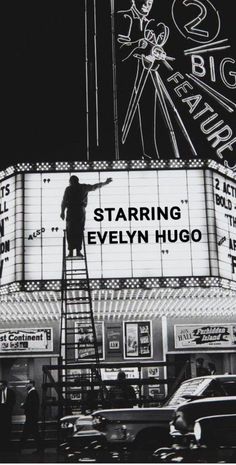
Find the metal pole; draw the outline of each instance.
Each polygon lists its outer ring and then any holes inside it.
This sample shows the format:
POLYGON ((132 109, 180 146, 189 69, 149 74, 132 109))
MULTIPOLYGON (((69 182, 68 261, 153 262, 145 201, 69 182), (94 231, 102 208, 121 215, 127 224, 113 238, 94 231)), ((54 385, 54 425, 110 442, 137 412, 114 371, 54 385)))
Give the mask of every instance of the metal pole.
POLYGON ((112 47, 112 65, 113 87, 113 109, 114 125, 115 147, 115 159, 119 161, 119 137, 118 118, 118 114, 117 91, 117 81, 116 58, 116 49, 115 26, 115 9, 114 0, 111 0, 111 25, 112 47))
POLYGON ((96 123, 96 140, 97 148, 99 145, 99 111, 98 90, 98 76, 97 55, 97 30, 96 9, 96 0, 93 0, 93 4, 94 24, 94 64, 95 74, 94 78, 95 84, 95 103, 96 123))
POLYGON ((87 160, 89 160, 90 156, 90 151, 89 130, 89 81, 88 64, 89 66, 88 59, 88 7, 87 0, 85 0, 85 14, 84 18, 85 26, 85 76, 86 96, 86 148, 87 160))

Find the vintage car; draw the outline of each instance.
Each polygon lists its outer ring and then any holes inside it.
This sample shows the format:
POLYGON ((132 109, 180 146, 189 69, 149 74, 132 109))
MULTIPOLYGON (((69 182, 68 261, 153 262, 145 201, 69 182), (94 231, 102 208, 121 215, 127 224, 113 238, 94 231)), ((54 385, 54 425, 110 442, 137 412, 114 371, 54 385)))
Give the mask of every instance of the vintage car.
POLYGON ((84 430, 91 429, 92 420, 92 416, 90 415, 85 415, 81 414, 81 415, 66 416, 61 418, 60 423, 60 435, 61 441, 65 442, 66 441, 73 436, 76 432, 84 430))
POLYGON ((159 464, 161 462, 167 463, 176 462, 192 463, 213 462, 230 462, 236 458, 236 437, 235 433, 236 427, 236 414, 231 413, 236 411, 236 396, 231 397, 217 397, 205 398, 201 400, 196 400, 190 403, 179 406, 175 412, 174 417, 170 425, 170 434, 172 437, 173 446, 169 448, 161 448, 154 452, 153 456, 159 464))
MULTIPOLYGON (((205 397, 233 396, 236 392, 236 376, 232 375, 210 375, 212 376, 199 377, 187 380, 181 384, 177 390, 165 403, 162 407, 148 408, 106 409, 93 412, 91 423, 87 424, 86 428, 80 429, 80 424, 81 420, 77 417, 68 417, 66 422, 73 423, 73 433, 67 440, 67 453, 69 450, 70 455, 76 453, 83 454, 86 450, 86 456, 96 454, 96 451, 107 453, 115 454, 119 453, 123 460, 131 454, 134 460, 139 461, 143 460, 147 461, 151 459, 154 451, 158 447, 171 445, 171 438, 169 431, 169 424, 173 417, 175 410, 181 405, 186 404, 205 397)), ((61 420, 61 426, 65 426, 63 417, 61 420)))

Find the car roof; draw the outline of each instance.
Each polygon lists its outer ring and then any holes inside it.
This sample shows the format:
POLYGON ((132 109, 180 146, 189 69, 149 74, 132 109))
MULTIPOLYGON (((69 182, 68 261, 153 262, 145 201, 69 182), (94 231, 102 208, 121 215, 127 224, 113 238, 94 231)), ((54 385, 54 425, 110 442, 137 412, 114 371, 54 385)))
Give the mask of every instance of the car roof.
POLYGON ((208 397, 200 399, 198 399, 194 400, 189 403, 185 404, 182 405, 186 406, 184 405, 190 405, 190 406, 194 404, 214 402, 216 403, 219 402, 236 402, 236 396, 218 396, 214 397, 208 397))
POLYGON ((213 375, 201 376, 193 378, 190 378, 184 381, 182 384, 187 383, 190 381, 195 380, 200 378, 205 379, 216 379, 222 381, 236 381, 236 375, 231 375, 227 374, 225 375, 213 375))

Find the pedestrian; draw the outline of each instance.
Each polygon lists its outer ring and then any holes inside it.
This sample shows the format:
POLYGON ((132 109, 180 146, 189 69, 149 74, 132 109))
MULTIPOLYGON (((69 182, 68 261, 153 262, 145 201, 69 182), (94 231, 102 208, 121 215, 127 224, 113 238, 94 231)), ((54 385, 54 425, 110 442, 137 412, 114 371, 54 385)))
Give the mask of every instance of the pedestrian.
POLYGON ((66 217, 66 224, 67 240, 69 252, 68 257, 73 257, 73 250, 76 249, 77 257, 84 258, 81 252, 85 224, 86 208, 88 200, 88 193, 104 186, 112 182, 112 178, 109 178, 104 182, 97 183, 92 185, 88 184, 80 184, 77 176, 72 175, 69 182, 70 184, 65 190, 61 206, 61 217, 63 221, 65 218, 65 210, 67 210, 66 217))
POLYGON ((135 391, 133 387, 129 385, 127 381, 125 372, 119 371, 117 376, 117 380, 116 385, 111 387, 108 393, 107 399, 109 408, 129 408, 134 406, 137 402, 135 391))
POLYGON ((216 367, 214 363, 210 362, 208 364, 209 374, 214 375, 216 374, 216 367))
POLYGON ((27 386, 27 394, 26 398, 24 402, 21 406, 24 410, 25 414, 25 421, 22 434, 20 446, 21 450, 25 445, 27 439, 31 437, 36 441, 37 452, 42 452, 43 448, 38 426, 39 414, 39 405, 40 407, 39 397, 38 393, 35 387, 35 383, 32 379, 27 386))
POLYGON ((198 357, 196 360, 196 371, 197 377, 202 376, 206 376, 210 374, 208 369, 204 365, 204 359, 202 357, 198 357))
POLYGON ((10 439, 12 424, 12 413, 15 402, 15 393, 13 389, 9 388, 6 380, 2 380, 0 383, 0 438, 1 450, 4 450, 8 448, 10 443, 10 439))

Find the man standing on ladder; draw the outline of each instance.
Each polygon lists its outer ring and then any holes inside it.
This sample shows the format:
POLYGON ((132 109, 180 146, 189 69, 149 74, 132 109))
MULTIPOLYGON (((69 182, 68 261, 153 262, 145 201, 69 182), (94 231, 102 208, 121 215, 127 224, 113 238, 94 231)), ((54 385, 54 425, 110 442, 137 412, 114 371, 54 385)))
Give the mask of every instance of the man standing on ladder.
POLYGON ((93 185, 87 184, 80 184, 77 176, 72 175, 69 182, 70 184, 65 190, 61 206, 61 219, 65 220, 65 209, 67 209, 66 218, 66 227, 68 248, 69 252, 68 257, 73 257, 73 250, 76 249, 76 254, 80 259, 84 258, 81 252, 85 222, 86 210, 88 199, 88 193, 104 186, 112 182, 112 178, 107 178, 107 180, 93 185))

